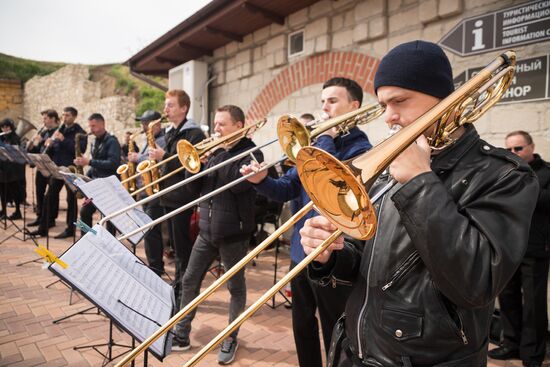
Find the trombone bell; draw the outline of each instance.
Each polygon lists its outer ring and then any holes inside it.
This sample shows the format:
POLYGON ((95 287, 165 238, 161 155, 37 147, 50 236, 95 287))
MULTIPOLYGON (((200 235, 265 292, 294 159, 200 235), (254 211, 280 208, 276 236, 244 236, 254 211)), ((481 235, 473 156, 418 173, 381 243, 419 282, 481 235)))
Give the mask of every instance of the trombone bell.
POLYGON ((178 158, 183 167, 189 172, 194 174, 200 171, 201 165, 199 153, 197 149, 190 143, 186 140, 178 140, 177 147, 177 152, 178 158))
POLYGON ((327 153, 315 147, 303 147, 297 158, 297 167, 301 167, 300 178, 305 190, 310 196, 313 202, 324 204, 316 208, 323 214, 334 221, 336 226, 349 235, 358 239, 369 239, 374 235, 377 225, 375 210, 363 185, 357 180, 348 166, 335 159, 327 153))
POLYGON ((279 118, 277 125, 277 134, 279 138, 279 142, 283 151, 291 161, 296 162, 296 157, 299 151, 302 147, 309 146, 311 142, 311 137, 307 127, 306 127, 295 118, 288 115, 284 115, 279 118))

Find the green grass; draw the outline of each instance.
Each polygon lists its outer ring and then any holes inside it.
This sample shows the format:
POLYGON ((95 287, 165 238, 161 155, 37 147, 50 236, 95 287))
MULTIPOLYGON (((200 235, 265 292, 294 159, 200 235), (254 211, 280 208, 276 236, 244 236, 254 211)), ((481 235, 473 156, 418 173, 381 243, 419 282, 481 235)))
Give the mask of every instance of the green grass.
POLYGON ((42 62, 24 59, 19 58, 0 53, 0 79, 16 79, 25 82, 37 75, 40 76, 49 74, 68 64, 60 63, 42 62))

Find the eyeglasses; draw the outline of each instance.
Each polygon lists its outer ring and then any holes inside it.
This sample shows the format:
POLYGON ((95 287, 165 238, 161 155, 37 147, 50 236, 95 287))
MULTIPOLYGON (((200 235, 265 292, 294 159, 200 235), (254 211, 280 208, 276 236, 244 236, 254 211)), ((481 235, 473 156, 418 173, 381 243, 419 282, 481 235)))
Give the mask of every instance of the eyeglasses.
POLYGON ((507 148, 505 149, 511 152, 512 151, 516 152, 520 152, 526 147, 524 146, 514 146, 516 147, 507 148))

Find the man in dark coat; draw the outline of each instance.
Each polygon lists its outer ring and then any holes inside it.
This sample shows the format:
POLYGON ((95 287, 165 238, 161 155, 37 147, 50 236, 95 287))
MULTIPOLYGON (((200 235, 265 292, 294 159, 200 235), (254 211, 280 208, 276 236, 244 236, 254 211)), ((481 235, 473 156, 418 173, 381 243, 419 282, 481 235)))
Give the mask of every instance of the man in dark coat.
POLYGON ((515 131, 508 134, 505 140, 505 148, 514 153, 527 162, 536 174, 538 178, 540 190, 534 213, 531 222, 527 251, 517 271, 499 296, 499 302, 504 338, 502 346, 489 351, 489 357, 500 360, 515 358, 521 358, 524 366, 535 367, 541 365, 546 353, 546 344, 548 323, 547 314, 547 289, 550 249, 550 164, 544 161, 538 154, 534 153, 535 145, 530 134, 524 131, 515 131))

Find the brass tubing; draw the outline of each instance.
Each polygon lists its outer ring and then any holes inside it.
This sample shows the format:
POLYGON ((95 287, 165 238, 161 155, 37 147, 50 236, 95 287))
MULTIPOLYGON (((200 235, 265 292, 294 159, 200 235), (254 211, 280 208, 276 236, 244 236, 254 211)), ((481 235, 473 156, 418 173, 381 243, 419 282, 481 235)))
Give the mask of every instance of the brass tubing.
POLYGON ((125 356, 115 367, 119 367, 124 366, 132 361, 142 352, 149 347, 159 338, 173 327, 190 312, 206 299, 221 286, 257 256, 262 251, 313 208, 313 203, 309 202, 286 222, 277 229, 259 245, 252 250, 236 264, 226 272, 206 289, 176 314, 166 323, 153 334, 125 356))

